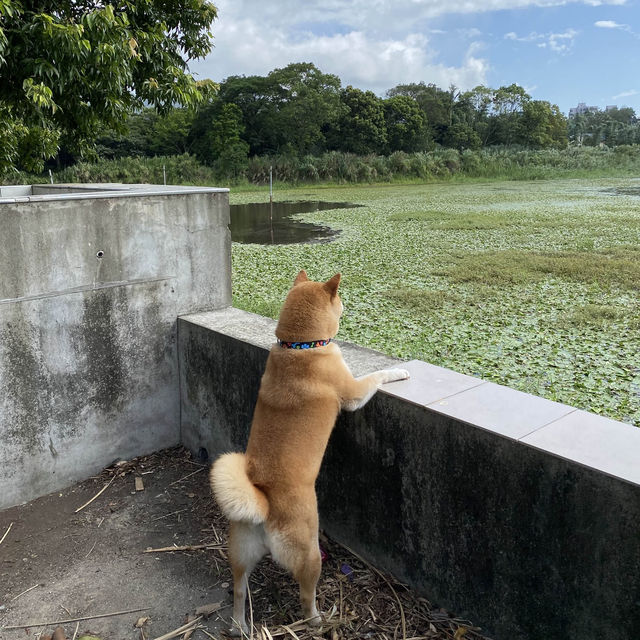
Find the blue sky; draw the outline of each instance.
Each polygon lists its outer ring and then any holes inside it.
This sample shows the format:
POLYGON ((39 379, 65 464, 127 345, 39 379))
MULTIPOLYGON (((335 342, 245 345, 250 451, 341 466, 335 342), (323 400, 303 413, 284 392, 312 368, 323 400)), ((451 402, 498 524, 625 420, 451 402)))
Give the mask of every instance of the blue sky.
POLYGON ((398 83, 430 81, 446 89, 451 83, 464 90, 482 84, 495 88, 515 82, 523 86, 535 98, 557 104, 564 113, 581 101, 602 108, 608 105, 629 106, 640 112, 640 0, 462 0, 323 0, 218 0, 219 18, 214 25, 215 49, 205 60, 192 62, 190 67, 198 76, 221 80, 230 75, 261 75, 292 62, 312 62, 324 72, 338 74, 344 86, 350 84, 382 95, 398 83))

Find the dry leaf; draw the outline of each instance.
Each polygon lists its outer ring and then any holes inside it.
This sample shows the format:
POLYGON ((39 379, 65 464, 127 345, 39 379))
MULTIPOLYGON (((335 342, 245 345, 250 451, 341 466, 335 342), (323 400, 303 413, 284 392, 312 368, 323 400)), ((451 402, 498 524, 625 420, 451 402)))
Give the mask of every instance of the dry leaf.
POLYGON ((135 628, 140 628, 144 626, 150 619, 150 617, 140 617, 136 622, 134 625, 135 628))
POLYGON ((67 640, 66 637, 63 627, 59 626, 55 630, 52 637, 52 640, 67 640))

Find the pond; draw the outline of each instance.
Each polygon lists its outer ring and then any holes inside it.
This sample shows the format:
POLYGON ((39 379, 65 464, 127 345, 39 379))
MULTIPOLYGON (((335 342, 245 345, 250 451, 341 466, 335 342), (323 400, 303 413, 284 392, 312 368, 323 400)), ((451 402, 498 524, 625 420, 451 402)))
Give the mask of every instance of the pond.
POLYGON ((269 244, 317 243, 328 242, 336 238, 339 232, 326 226, 299 221, 291 217, 297 214, 344 208, 363 206, 342 202, 306 201, 288 202, 260 203, 230 205, 230 227, 232 241, 242 243, 269 244))

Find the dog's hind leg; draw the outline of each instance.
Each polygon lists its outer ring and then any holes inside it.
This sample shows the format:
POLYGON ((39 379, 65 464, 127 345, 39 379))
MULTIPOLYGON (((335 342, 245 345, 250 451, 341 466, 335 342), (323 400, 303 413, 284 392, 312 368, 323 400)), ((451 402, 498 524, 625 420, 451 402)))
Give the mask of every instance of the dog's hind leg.
POLYGON ((229 538, 229 558, 233 574, 233 589, 234 593, 233 614, 233 624, 230 635, 237 636, 249 633, 248 627, 245 616, 245 607, 249 576, 255 566, 268 550, 265 545, 264 530, 263 525, 256 525, 249 523, 232 521, 230 525, 229 538))
POLYGON ((316 587, 321 571, 321 556, 318 541, 318 522, 314 494, 311 499, 301 504, 298 513, 307 511, 307 517, 292 523, 280 530, 269 531, 267 526, 267 540, 273 559, 290 572, 298 583, 300 588, 300 599, 304 618, 313 626, 319 626, 322 622, 316 606, 316 587))
POLYGON ((315 538, 311 545, 306 551, 306 558, 300 562, 293 574, 300 587, 300 599, 304 618, 308 620, 308 624, 318 627, 321 623, 321 618, 316 606, 316 588, 321 572, 321 556, 317 541, 315 538))

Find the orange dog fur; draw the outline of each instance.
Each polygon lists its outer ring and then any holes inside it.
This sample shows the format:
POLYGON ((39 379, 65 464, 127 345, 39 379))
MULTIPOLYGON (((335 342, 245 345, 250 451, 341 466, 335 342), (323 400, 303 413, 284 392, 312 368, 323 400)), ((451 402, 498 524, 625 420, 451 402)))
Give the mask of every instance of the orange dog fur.
MULTIPOLYGON (((318 519, 315 483, 329 438, 339 412, 343 410, 353 411, 363 406, 383 383, 409 378, 408 372, 402 369, 383 370, 355 379, 344 361, 338 345, 332 342, 326 345, 308 349, 290 349, 275 343, 271 349, 262 379, 246 452, 221 455, 212 466, 210 477, 212 489, 219 506, 230 521, 228 553, 233 573, 234 589, 233 619, 235 636, 248 631, 245 616, 245 604, 248 578, 255 565, 266 553, 290 572, 299 584, 303 616, 314 626, 322 622, 316 607, 316 586, 322 568, 318 540, 318 519)), ((276 337, 283 342, 306 342, 333 338, 337 333, 343 306, 337 291, 340 280, 340 273, 324 283, 309 281, 305 271, 300 271, 284 303, 276 329, 276 337)))

